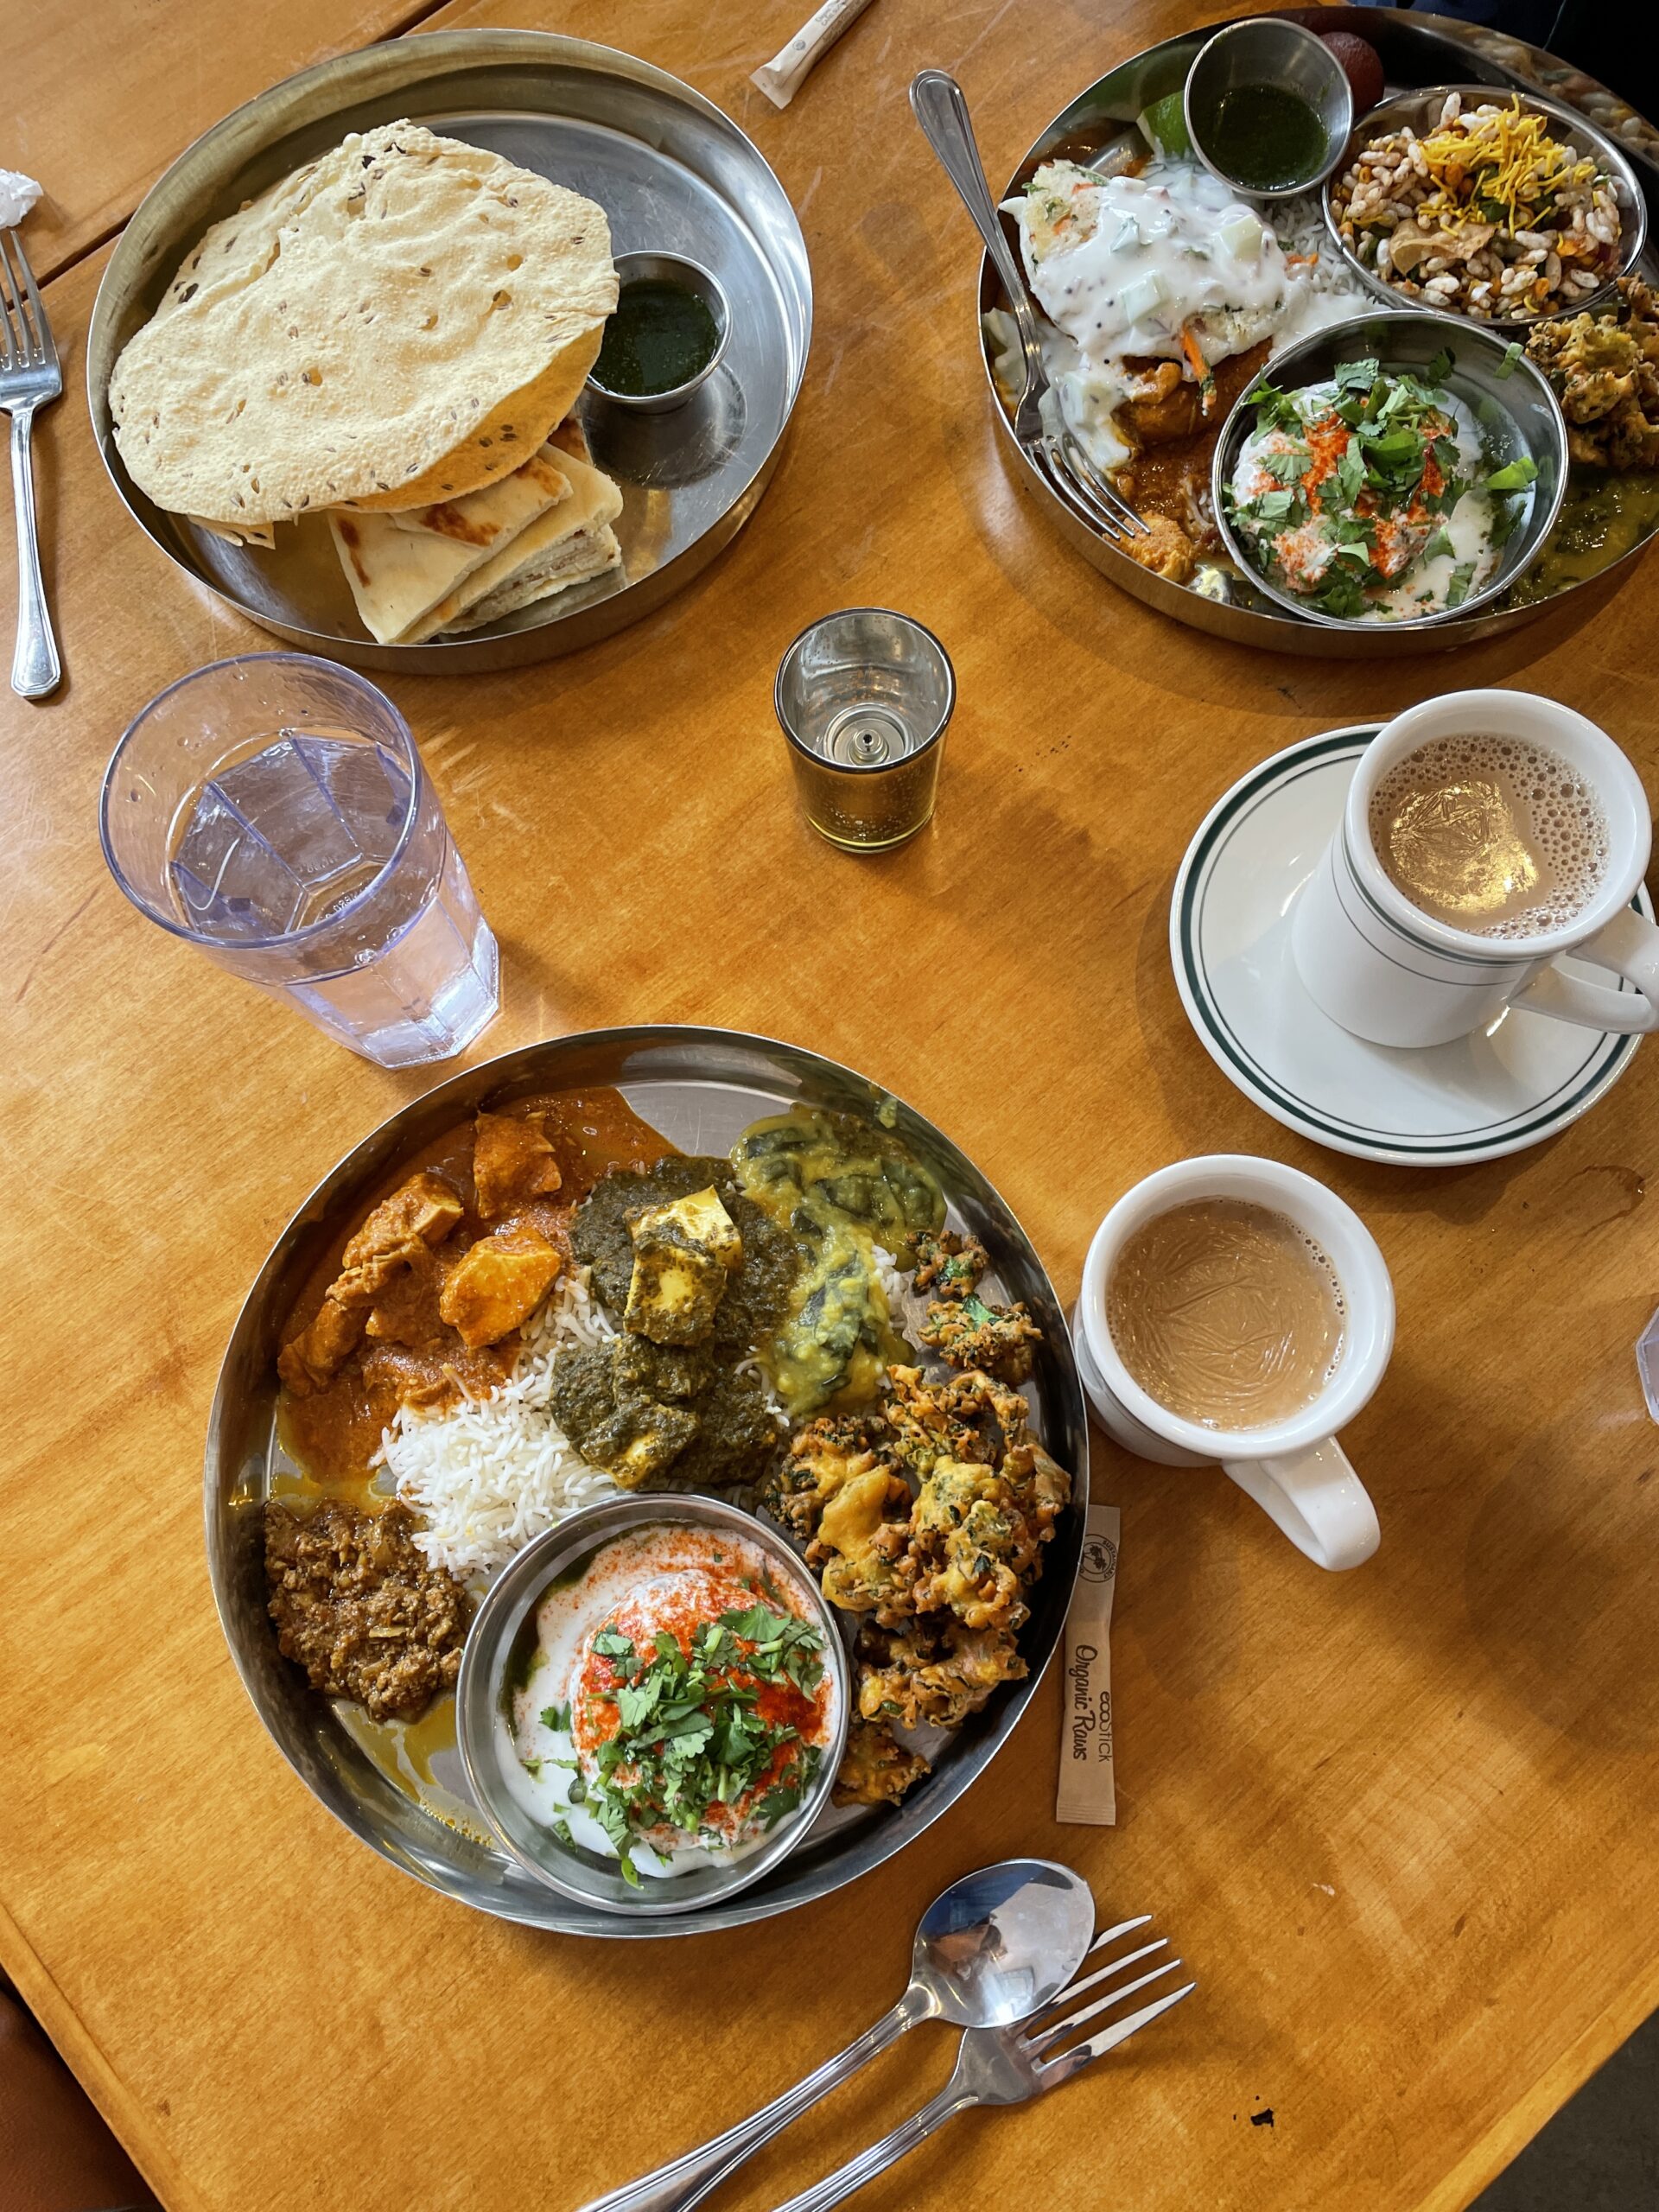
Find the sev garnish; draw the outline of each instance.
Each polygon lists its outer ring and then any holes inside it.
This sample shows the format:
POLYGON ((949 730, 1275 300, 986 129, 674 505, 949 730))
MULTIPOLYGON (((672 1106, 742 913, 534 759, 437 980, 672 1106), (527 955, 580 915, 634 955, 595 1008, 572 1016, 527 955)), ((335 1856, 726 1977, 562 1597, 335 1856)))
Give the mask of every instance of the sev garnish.
POLYGON ((1433 188, 1416 209, 1419 221, 1455 230, 1469 220, 1501 223, 1510 231, 1539 229, 1564 188, 1587 188, 1596 175, 1596 165, 1550 136, 1543 115, 1522 111, 1518 94, 1508 108, 1486 108, 1458 117, 1419 141, 1433 188))

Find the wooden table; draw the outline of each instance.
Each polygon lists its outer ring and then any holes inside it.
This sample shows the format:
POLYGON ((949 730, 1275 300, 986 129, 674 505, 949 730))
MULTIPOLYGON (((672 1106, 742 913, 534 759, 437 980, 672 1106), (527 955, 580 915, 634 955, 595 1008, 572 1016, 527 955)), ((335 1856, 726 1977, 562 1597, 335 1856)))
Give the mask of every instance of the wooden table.
MULTIPOLYGON (((110 883, 94 830, 99 778, 127 716, 191 665, 266 642, 170 571, 125 523, 73 390, 106 230, 180 143, 271 74, 396 25, 396 9, 291 7, 265 20, 212 0, 162 71, 155 10, 98 0, 71 55, 27 75, 29 131, 4 157, 48 168, 70 258, 48 294, 73 393, 42 421, 41 474, 68 683, 41 708, 4 696, 5 1465, 0 1522, 0 1956, 170 2207, 362 2212, 572 2206, 766 2097, 861 2028, 896 1992, 915 1913, 956 1873, 1013 1851, 1062 1855, 1088 1872, 1106 1911, 1154 1909, 1199 1975, 1199 1996, 1065 2096, 1013 2118, 964 2121, 863 2199, 871 2209, 1045 2201, 1059 2209, 1461 2207, 1659 1999, 1651 1811, 1659 1695, 1652 1586, 1659 1443, 1639 1399, 1630 1347, 1659 1295, 1643 1194, 1656 1166, 1654 1058, 1564 1137, 1518 1158, 1430 1175, 1357 1165, 1294 1140, 1226 1084, 1182 1019, 1164 945, 1171 875, 1204 810, 1247 766, 1293 739, 1451 687, 1504 681, 1558 696, 1603 722, 1659 778, 1652 671, 1659 563, 1599 601, 1447 662, 1282 663, 1173 627, 1118 594, 1059 543, 1013 485, 993 435, 971 334, 974 256, 967 225, 903 105, 917 67, 959 72, 1001 176, 1073 86, 1192 17, 1166 0, 1070 8, 882 0, 781 116, 746 82, 804 8, 774 0, 720 18, 691 0, 594 1, 486 0, 425 17, 623 36, 751 127, 804 215, 817 283, 818 340, 785 462, 753 524, 700 585, 638 629, 575 658, 497 679, 395 681, 505 950, 505 1008, 481 1052, 591 1024, 683 1018, 794 1037, 868 1071, 946 1125, 1009 1196, 1069 1297, 1096 1219, 1131 1179, 1191 1151, 1255 1149, 1319 1173, 1363 1210, 1395 1268, 1402 1326, 1392 1373, 1348 1439, 1380 1505, 1382 1551, 1351 1578, 1319 1574, 1224 1479, 1157 1471, 1097 1444, 1094 1493, 1124 1510, 1116 1664, 1122 1825, 1110 1832, 1053 1824, 1059 1684, 1052 1678, 988 1777, 912 1851, 819 1907, 743 1934, 647 1948, 546 1940, 463 1910, 383 1865, 332 1822, 279 1759, 240 1691, 213 1615, 201 1553, 199 1449, 219 1351, 245 1287, 289 1209, 342 1150, 429 1078, 377 1073, 143 923, 110 883), (778 652, 811 616, 870 599, 916 613, 956 655, 961 696, 936 826, 886 861, 838 858, 798 821, 769 702, 778 652), (116 67, 124 45, 146 54, 168 108, 116 67)), ((760 2161, 721 2202, 769 2206, 922 2101, 949 2068, 948 2037, 925 2030, 760 2161)))

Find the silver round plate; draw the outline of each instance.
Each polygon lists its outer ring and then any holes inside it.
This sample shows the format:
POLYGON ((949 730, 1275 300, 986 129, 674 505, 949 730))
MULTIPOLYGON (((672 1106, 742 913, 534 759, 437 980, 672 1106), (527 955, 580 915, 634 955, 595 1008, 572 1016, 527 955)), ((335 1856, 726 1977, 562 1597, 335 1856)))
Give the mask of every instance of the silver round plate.
MULTIPOLYGON (((1026 457, 1014 435, 1012 408, 999 391, 994 367, 996 351, 981 322, 978 339, 994 413, 1004 434, 1011 465, 1064 538, 1120 588, 1179 623, 1235 642, 1302 657, 1353 659, 1442 652, 1516 631, 1574 593, 1599 587, 1640 558, 1652 531, 1594 578, 1546 598, 1482 610, 1443 625, 1413 630, 1393 626, 1332 627, 1281 611, 1246 580, 1232 580, 1233 599, 1220 601, 1146 570, 1076 512, 1026 457)), ((1135 128, 1135 117, 1154 102, 1181 89, 1197 52, 1223 25, 1218 22, 1151 47, 1097 79, 1068 105, 1032 146, 1000 197, 1014 195, 1042 162, 1064 158, 1088 163, 1135 128)), ((1527 79, 1465 37, 1465 26, 1376 8, 1357 17, 1350 7, 1279 10, 1316 32, 1357 31, 1379 51, 1389 87, 1480 83, 1536 97, 1527 79)), ((982 257, 978 297, 981 314, 1006 305, 988 256, 982 257)), ((1548 69, 1552 57, 1527 48, 1548 69)))
POLYGON ((588 41, 532 31, 459 30, 397 39, 318 65, 274 86, 200 137, 150 189, 122 235, 99 287, 86 345, 88 399, 96 439, 116 488, 140 527, 180 568, 251 620, 301 647, 360 668, 391 672, 464 673, 524 664, 587 645, 650 613, 702 570, 749 517, 771 477, 804 375, 811 332, 811 283, 804 237, 781 184, 752 142, 702 95, 653 66, 588 41), (495 153, 594 199, 607 212, 615 252, 652 249, 679 254, 713 271, 731 305, 731 338, 717 371, 683 409, 660 416, 620 410, 586 391, 577 406, 596 461, 622 488, 622 569, 456 639, 381 646, 363 630, 324 519, 318 514, 278 528, 276 550, 236 546, 150 502, 129 479, 114 442, 107 390, 115 359, 153 311, 177 264, 208 226, 346 135, 406 118, 495 153))
POLYGON ((620 1938, 696 1933, 747 1923, 815 1901, 868 1872, 913 1841, 976 1781, 1018 1722, 1057 1646, 1079 1564, 1088 1496, 1088 1436, 1084 1402, 1065 1317, 1037 1254, 1004 1201, 978 1169, 933 1125, 863 1077, 804 1049, 738 1032, 654 1026, 593 1032, 537 1044, 464 1071, 391 1116, 344 1158, 299 1208, 263 1264, 233 1330, 219 1374, 206 1444, 204 1499, 207 1555, 216 1606, 239 1675, 272 1739, 321 1802, 382 1856, 443 1893, 502 1918, 568 1934, 620 1938), (422 1804, 369 1754, 348 1707, 325 1700, 280 1654, 266 1609, 262 1541, 264 1500, 285 1462, 276 1433, 276 1357, 281 1326, 308 1274, 343 1219, 378 1178, 486 1101, 608 1085, 620 1087, 635 1111, 685 1151, 723 1153, 752 1121, 800 1104, 882 1116, 940 1180, 953 1222, 984 1241, 1008 1296, 1025 1300, 1045 1335, 1031 1389, 1035 1425, 1051 1454, 1073 1472, 1073 1501, 1058 1521, 1020 1645, 1030 1669, 948 1738, 932 1769, 896 1807, 831 1809, 777 1866, 751 1887, 701 1910, 645 1920, 624 1919, 560 1896, 494 1847, 468 1798, 458 1751, 435 1773, 451 1801, 448 1818, 422 1804))
MULTIPOLYGON (((1291 909, 1338 826, 1356 766, 1378 730, 1362 724, 1301 740, 1255 766, 1215 804, 1194 837, 1176 878, 1169 917, 1172 963, 1183 1006, 1200 1042, 1230 1082, 1276 1121, 1331 1150, 1402 1166, 1463 1166, 1511 1154, 1551 1138, 1595 1105, 1629 1068, 1641 1039, 1579 1028, 1535 1014, 1511 1010, 1490 1030, 1442 1046, 1412 1050, 1379 1046, 1351 1035, 1317 1007, 1302 985, 1290 951, 1291 909)), ((1567 971, 1607 983, 1605 972, 1571 961, 1567 971)), ((1635 901, 1639 912, 1652 918, 1645 887, 1635 901)))

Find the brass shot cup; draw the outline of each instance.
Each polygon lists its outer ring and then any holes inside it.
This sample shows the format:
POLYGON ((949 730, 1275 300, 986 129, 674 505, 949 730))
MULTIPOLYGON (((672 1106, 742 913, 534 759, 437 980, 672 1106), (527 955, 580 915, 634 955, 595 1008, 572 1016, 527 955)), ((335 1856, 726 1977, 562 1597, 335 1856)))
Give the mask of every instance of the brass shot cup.
POLYGON ((788 746, 801 804, 813 830, 842 851, 877 852, 893 849, 918 834, 932 817, 944 734, 955 704, 955 671, 940 641, 918 622, 893 611, 868 607, 844 610, 822 618, 799 634, 782 658, 775 684, 775 709, 788 746))

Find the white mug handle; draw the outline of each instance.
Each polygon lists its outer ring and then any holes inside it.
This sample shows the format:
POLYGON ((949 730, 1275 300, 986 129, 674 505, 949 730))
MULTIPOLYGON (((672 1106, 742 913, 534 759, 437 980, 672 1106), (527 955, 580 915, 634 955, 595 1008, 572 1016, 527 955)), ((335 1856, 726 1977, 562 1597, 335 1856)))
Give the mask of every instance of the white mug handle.
POLYGON ((1376 1510, 1351 1462, 1334 1437, 1301 1452, 1256 1460, 1224 1460, 1226 1473, 1260 1505, 1300 1550, 1322 1567, 1337 1571, 1358 1566, 1376 1552, 1381 1537, 1376 1510))
POLYGON ((1659 1027, 1659 927, 1628 908, 1573 950, 1573 956, 1613 970, 1637 986, 1634 995, 1563 975, 1553 962, 1547 965, 1510 1002, 1516 1007, 1596 1030, 1620 1033, 1647 1033, 1659 1027))

